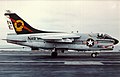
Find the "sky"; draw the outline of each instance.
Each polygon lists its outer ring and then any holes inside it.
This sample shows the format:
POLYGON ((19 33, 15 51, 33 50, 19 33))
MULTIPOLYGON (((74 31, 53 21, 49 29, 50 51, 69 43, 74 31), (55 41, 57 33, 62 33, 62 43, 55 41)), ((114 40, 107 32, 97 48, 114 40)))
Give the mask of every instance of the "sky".
MULTIPOLYGON (((3 14, 7 11, 5 10, 12 10, 10 11, 18 14, 18 15, 35 28, 42 30, 53 31, 58 31, 69 32, 74 31, 75 34, 77 30, 80 33, 105 33, 110 35, 120 40, 120 1, 116 0, 99 0, 101 1, 95 0, 79 0, 81 1, 75 0, 77 1, 71 0, 60 0, 62 1, 54 0, 47 0, 43 1, 33 0, 11 0, 10 1, 8 0, 2 1, 0 0, 0 39, 5 39, 8 33, 14 33, 14 31, 10 31, 6 22, 6 18, 3 14)), ((8 43, 6 41, 0 40, 0 45, 8 45, 8 43)))

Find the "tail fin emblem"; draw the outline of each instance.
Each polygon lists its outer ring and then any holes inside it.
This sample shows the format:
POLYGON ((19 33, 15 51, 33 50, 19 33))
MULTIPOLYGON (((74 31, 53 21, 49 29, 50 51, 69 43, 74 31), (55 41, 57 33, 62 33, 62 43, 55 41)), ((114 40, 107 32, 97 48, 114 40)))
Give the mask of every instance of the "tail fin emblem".
POLYGON ((21 32, 24 27, 24 22, 22 20, 18 20, 14 23, 16 30, 16 31, 21 32))

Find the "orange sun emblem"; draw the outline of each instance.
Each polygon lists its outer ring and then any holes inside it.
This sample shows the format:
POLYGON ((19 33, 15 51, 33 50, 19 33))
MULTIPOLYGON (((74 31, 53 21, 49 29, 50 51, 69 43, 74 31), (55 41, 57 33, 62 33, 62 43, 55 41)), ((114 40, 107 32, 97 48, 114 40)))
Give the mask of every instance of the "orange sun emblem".
POLYGON ((21 32, 24 27, 24 22, 22 20, 18 20, 16 21, 15 21, 14 25, 16 29, 16 31, 21 32))

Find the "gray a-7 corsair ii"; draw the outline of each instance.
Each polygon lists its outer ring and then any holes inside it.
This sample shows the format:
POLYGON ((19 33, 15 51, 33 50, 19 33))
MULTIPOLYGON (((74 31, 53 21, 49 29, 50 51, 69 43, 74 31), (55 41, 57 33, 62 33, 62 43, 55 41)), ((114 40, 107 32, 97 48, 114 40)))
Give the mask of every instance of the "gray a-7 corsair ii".
POLYGON ((113 50, 114 46, 114 45, 118 44, 119 41, 116 39, 106 34, 93 33, 87 34, 73 33, 57 32, 46 31, 38 30, 32 27, 21 18, 15 13, 12 13, 8 12, 10 13, 5 13, 6 18, 7 16, 7 21, 9 29, 11 30, 15 30, 16 34, 8 34, 6 39, 8 43, 19 44, 17 45, 27 46, 31 48, 33 50, 38 50, 39 48, 43 49, 47 49, 52 50, 51 56, 56 57, 58 53, 58 51, 64 52, 65 50, 69 50, 86 51, 94 51, 91 54, 92 57, 96 57, 98 53, 95 51, 109 50, 113 50))

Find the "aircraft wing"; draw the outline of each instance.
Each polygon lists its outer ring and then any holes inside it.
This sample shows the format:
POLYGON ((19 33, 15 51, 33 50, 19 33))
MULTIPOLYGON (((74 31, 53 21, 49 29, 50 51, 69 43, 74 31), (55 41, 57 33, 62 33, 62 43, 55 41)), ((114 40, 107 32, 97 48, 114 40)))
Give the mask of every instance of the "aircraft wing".
POLYGON ((1 47, 0 49, 15 49, 26 48, 24 47, 2 47, 4 48, 1 47))
POLYGON ((40 38, 41 38, 41 39, 46 41, 49 42, 71 42, 75 40, 73 39, 77 39, 81 37, 82 36, 76 35, 71 34, 73 35, 66 34, 62 34, 64 35, 54 35, 42 36, 43 37, 39 36, 34 36, 40 38))
POLYGON ((1 39, 3 40, 15 42, 27 42, 24 40, 15 40, 5 39, 1 39))

